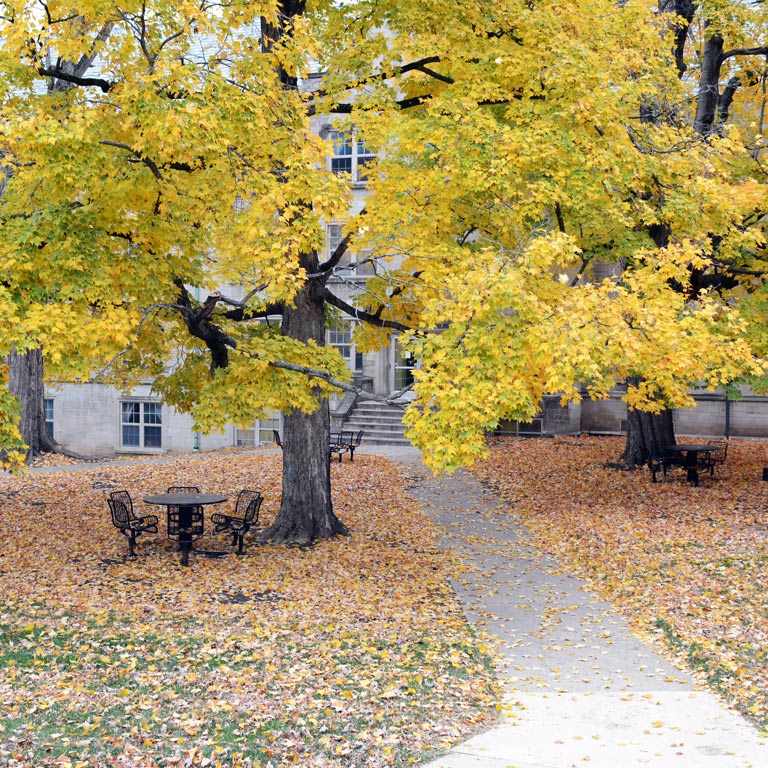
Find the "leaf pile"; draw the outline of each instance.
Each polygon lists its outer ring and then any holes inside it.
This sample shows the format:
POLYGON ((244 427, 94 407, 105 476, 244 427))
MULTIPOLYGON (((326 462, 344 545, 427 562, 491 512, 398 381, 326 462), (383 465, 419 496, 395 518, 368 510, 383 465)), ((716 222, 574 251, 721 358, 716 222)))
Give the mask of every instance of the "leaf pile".
POLYGON ((672 469, 664 481, 652 484, 649 471, 621 472, 606 465, 621 456, 624 438, 581 436, 542 440, 522 439, 495 439, 490 458, 472 470, 476 477, 510 503, 506 512, 526 524, 538 548, 555 556, 568 571, 585 579, 594 591, 613 602, 639 632, 647 634, 759 726, 768 727, 768 598, 764 585, 768 560, 768 484, 762 482, 762 468, 768 465, 768 441, 731 440, 726 463, 717 469, 714 476, 703 475, 698 489, 686 483, 684 470, 672 469))
MULTIPOLYGON (((495 688, 487 650, 470 631, 447 580, 455 564, 437 548, 435 527, 402 494, 406 479, 394 465, 371 455, 332 467, 335 509, 353 535, 302 549, 260 545, 247 537, 245 555, 211 558, 192 553, 186 569, 164 535, 164 509, 143 504, 141 498, 177 483, 228 494, 230 507, 239 488, 258 488, 265 496, 261 523, 269 523, 279 507, 281 456, 231 454, 0 479, 0 765, 9 768, 107 768, 146 768, 200 765, 241 768, 295 765, 313 767, 405 765, 432 757, 494 717, 495 688), (138 539, 138 558, 129 560, 126 540, 112 526, 105 499, 109 490, 128 488, 140 513, 159 512, 161 532, 138 539)), ((207 534, 198 545, 206 549, 230 549, 230 536, 207 534)))

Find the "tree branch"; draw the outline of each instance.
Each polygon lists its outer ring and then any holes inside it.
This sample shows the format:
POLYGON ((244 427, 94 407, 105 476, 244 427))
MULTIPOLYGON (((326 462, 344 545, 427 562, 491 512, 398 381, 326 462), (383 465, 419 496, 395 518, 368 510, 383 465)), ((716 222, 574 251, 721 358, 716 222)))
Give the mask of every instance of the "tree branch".
POLYGON ((152 159, 145 156, 140 152, 134 149, 129 145, 122 142, 118 142, 109 140, 101 140, 100 144, 114 147, 126 150, 139 161, 147 166, 158 180, 162 180, 162 175, 158 166, 152 159))
MULTIPOLYGON (((332 270, 336 267, 347 250, 350 241, 352 237, 352 233, 347 233, 338 244, 329 258, 319 266, 319 273, 324 275, 332 270)), ((364 217, 366 213, 366 209, 364 207, 356 217, 364 217)))
POLYGON ((44 77, 50 77, 80 86, 94 86, 100 88, 104 93, 108 93, 116 84, 102 78, 82 77, 62 71, 59 64, 54 67, 38 67, 38 74, 44 77))
MULTIPOLYGON (((270 366, 280 369, 300 373, 311 378, 318 378, 343 391, 353 393, 365 399, 396 406, 405 410, 406 406, 397 401, 407 392, 411 390, 413 385, 408 386, 388 396, 375 394, 364 390, 360 387, 336 378, 326 371, 292 363, 280 360, 269 361, 270 366)), ((249 355, 253 358, 259 359, 259 355, 249 355)))
POLYGON ((414 329, 404 324, 397 321, 383 319, 377 315, 355 307, 342 300, 326 288, 324 296, 326 301, 339 309, 349 316, 358 319, 375 326, 385 328, 406 332, 414 329))
POLYGON ((768 46, 759 46, 752 48, 739 48, 726 51, 721 54, 721 62, 736 56, 768 56, 768 46))

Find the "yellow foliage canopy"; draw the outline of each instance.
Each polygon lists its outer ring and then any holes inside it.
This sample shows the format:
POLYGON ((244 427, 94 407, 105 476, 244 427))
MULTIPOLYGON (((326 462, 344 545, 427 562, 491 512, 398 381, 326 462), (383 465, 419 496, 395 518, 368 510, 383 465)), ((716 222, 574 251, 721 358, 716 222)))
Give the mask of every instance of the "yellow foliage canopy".
POLYGON ((62 2, 43 17, 36 2, 12 0, 0 28, 0 151, 9 176, 0 204, 0 267, 12 325, 0 349, 42 343, 52 376, 85 377, 130 347, 115 375, 122 383, 151 368, 167 401, 191 411, 203 429, 252 417, 266 407, 314 408, 317 387, 346 386, 341 358, 297 336, 255 326, 260 316, 285 310, 307 291, 321 303, 334 264, 322 264, 327 222, 344 220, 355 247, 370 249, 377 273, 357 301, 361 346, 372 349, 386 338, 381 326, 410 330, 403 339, 420 361, 409 433, 436 468, 451 468, 484 453, 483 431, 502 418, 529 418, 547 391, 578 398, 582 382, 598 397, 624 376, 644 377, 646 385, 627 396, 633 408, 685 404, 690 383, 714 385, 763 370, 743 340, 744 326, 734 305, 690 282, 692 274, 713 269, 713 254, 740 257, 764 243, 758 212, 766 210, 765 182, 736 130, 701 140, 680 108, 692 94, 671 61, 672 29, 650 1, 560 3, 369 0, 344 5, 320 0, 299 16, 280 17, 283 3, 239 0, 215 9, 167 0, 137 6, 62 2), (188 336, 179 296, 181 287, 243 286, 247 299, 235 307, 222 300, 211 316, 229 350, 227 373, 204 376, 206 345, 188 336), (318 121, 345 120, 380 158, 369 170, 365 217, 352 216, 348 179, 329 170, 318 121), (614 264, 613 277, 604 281, 595 266, 614 264), (261 16, 273 23, 263 41, 261 16), (311 72, 326 72, 318 88, 311 72))

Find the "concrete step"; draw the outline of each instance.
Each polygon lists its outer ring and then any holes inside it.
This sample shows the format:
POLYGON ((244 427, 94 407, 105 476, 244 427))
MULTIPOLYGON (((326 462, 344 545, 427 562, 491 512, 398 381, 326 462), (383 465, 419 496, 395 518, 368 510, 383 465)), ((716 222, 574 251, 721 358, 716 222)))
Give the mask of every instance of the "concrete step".
POLYGON ((365 419, 355 415, 346 419, 343 426, 343 430, 358 429, 377 429, 402 431, 403 426, 401 421, 389 421, 381 419, 365 419))
POLYGON ((396 445, 407 446, 411 444, 404 436, 404 427, 402 423, 403 410, 396 407, 368 401, 358 401, 344 422, 343 427, 345 431, 355 431, 364 430, 362 443, 370 445, 396 445))
POLYGON ((374 446, 397 446, 408 447, 412 444, 405 438, 396 438, 389 436, 374 437, 368 440, 364 435, 361 445, 374 446))
POLYGON ((385 429, 368 426, 345 425, 344 430, 346 431, 357 432, 362 429, 364 432, 362 442, 367 442, 376 439, 383 439, 387 438, 397 440, 406 440, 403 429, 385 429))

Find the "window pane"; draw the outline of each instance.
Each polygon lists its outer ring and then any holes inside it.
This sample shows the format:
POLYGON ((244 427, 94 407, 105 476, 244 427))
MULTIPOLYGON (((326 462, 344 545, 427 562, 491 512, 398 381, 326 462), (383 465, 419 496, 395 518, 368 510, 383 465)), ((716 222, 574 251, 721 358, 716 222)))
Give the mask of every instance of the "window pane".
POLYGON ((144 429, 144 447, 151 448, 157 448, 161 447, 161 427, 157 426, 146 426, 144 429))
POLYGON ((140 430, 139 426, 122 425, 122 444, 125 446, 140 447, 140 430))
POLYGON ((341 225, 335 224, 331 224, 327 226, 328 244, 328 256, 330 257, 335 251, 343 237, 342 229, 341 225))
POLYGON ((44 419, 46 432, 50 438, 54 439, 54 402, 52 398, 44 398, 44 419))
POLYGON ((352 137, 349 132, 335 132, 332 134, 333 144, 333 154, 337 156, 351 156, 353 151, 352 137))
POLYGON ((255 429, 241 429, 237 428, 235 434, 235 442, 236 446, 241 447, 245 446, 250 447, 255 447, 255 429))
POLYGON ((357 181, 364 181, 368 179, 368 175, 366 170, 366 166, 372 164, 375 159, 374 157, 359 157, 357 161, 357 181))
POLYGON ((259 445, 275 444, 275 440, 272 427, 268 429, 260 425, 259 432, 259 445))
POLYGON ((144 421, 148 424, 161 424, 161 404, 157 403, 148 402, 144 404, 144 421))
POLYGON ((273 434, 273 430, 280 431, 280 412, 276 410, 270 410, 265 413, 264 417, 257 422, 258 430, 258 445, 275 444, 275 439, 273 434))
POLYGON ((331 170, 335 173, 351 173, 352 169, 352 157, 333 157, 331 163, 331 170))
POLYGON ((140 403, 136 402, 124 402, 121 404, 122 412, 122 422, 128 424, 136 424, 140 423, 140 403))
POLYGON ((329 329, 329 343, 336 346, 346 344, 348 345, 351 341, 352 331, 350 325, 338 327, 329 329))

